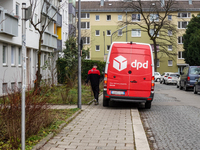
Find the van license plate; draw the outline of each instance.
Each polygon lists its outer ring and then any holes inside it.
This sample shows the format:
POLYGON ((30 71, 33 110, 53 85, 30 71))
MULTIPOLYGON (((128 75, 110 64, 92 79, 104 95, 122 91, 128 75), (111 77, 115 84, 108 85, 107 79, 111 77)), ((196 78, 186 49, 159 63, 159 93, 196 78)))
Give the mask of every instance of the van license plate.
POLYGON ((111 91, 111 94, 121 95, 125 95, 125 92, 123 91, 111 91))

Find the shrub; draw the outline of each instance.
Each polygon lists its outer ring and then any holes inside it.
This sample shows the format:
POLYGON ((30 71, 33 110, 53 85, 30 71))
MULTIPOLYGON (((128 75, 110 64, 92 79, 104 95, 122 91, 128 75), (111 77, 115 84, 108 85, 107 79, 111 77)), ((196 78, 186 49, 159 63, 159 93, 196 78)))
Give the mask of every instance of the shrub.
MULTIPOLYGON (((2 97, 2 105, 0 105, 0 132, 1 136, 0 137, 0 141, 4 141, 0 143, 1 144, 7 145, 4 143, 8 143, 6 148, 2 148, 0 144, 0 149, 6 149, 10 146, 11 149, 17 149, 19 146, 21 142, 21 93, 18 89, 18 91, 10 91, 9 89, 7 96, 2 97)), ((34 134, 37 134, 40 129, 49 125, 53 120, 50 113, 49 114, 48 106, 46 102, 47 100, 48 99, 41 95, 35 95, 33 91, 28 90, 26 93, 26 100, 25 105, 26 103, 26 107, 25 120, 26 118, 25 128, 26 138, 27 138, 34 134)))

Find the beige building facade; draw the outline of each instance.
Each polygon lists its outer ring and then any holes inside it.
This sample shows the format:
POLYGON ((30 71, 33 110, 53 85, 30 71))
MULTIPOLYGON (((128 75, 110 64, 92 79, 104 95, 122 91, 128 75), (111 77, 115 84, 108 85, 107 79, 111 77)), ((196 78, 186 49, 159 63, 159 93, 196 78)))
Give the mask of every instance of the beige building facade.
MULTIPOLYGON (((89 59, 96 60, 105 61, 111 44, 113 42, 121 41, 146 43, 153 44, 148 35, 147 32, 143 31, 141 27, 137 25, 120 25, 121 21, 125 22, 126 21, 130 22, 133 21, 138 21, 141 25, 145 26, 141 14, 133 10, 126 11, 123 6, 121 1, 81 1, 81 35, 84 42, 84 48, 89 48, 90 52, 89 59)), ((168 51, 176 51, 177 55, 170 58, 165 54, 158 51, 158 56, 157 71, 161 73, 168 71, 171 72, 178 72, 182 71, 183 67, 187 65, 184 60, 182 53, 183 49, 183 41, 182 37, 185 32, 186 27, 193 15, 197 15, 200 11, 200 1, 192 0, 187 0, 183 1, 177 1, 176 5, 177 9, 172 11, 169 16, 166 17, 166 20, 171 21, 176 27, 176 29, 175 40, 177 40, 175 45, 168 45, 168 51)), ((168 38, 168 36, 172 36, 169 30, 167 35, 163 35, 163 38, 168 38)), ((153 5, 154 1, 145 1, 152 5, 153 5)), ((164 15, 164 13, 160 12, 159 15, 164 15)), ((78 6, 75 11, 78 12, 78 6)))

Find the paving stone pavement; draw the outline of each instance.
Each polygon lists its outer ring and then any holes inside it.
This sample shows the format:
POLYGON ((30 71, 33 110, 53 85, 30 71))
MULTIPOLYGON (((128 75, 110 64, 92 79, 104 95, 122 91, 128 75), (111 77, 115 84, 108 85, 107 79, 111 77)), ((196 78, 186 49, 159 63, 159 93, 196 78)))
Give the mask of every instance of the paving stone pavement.
POLYGON ((102 104, 102 95, 100 98, 100 104, 98 105, 91 104, 89 107, 83 106, 83 111, 65 127, 63 128, 61 132, 48 141, 41 149, 44 150, 75 150, 73 149, 80 150, 134 150, 136 146, 138 150, 149 150, 148 142, 147 142, 145 133, 144 132, 143 127, 141 127, 141 121, 137 109, 124 108, 114 107, 103 107, 102 104), (134 131, 134 124, 136 124, 137 131, 134 131), (139 139, 135 140, 135 137, 139 139), (135 141, 139 141, 138 144, 135 141))

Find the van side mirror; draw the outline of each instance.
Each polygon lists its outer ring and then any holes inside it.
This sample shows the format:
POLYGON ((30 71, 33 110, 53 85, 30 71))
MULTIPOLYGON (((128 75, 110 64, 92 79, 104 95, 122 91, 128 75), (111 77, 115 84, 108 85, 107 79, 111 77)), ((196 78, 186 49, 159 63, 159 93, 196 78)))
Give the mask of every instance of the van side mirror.
POLYGON ((184 73, 185 72, 180 72, 180 75, 183 75, 184 73))

